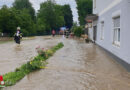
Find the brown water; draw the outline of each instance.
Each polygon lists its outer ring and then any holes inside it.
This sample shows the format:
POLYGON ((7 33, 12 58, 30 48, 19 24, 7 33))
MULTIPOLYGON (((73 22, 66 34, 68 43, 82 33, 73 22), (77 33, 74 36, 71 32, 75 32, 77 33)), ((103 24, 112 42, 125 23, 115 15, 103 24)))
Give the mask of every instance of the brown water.
POLYGON ((40 46, 44 48, 48 48, 53 46, 57 44, 60 41, 57 39, 56 38, 54 42, 53 38, 52 40, 51 37, 36 37, 32 39, 31 37, 31 40, 25 40, 21 42, 21 45, 18 45, 12 41, 1 44, 0 45, 0 74, 4 74, 8 72, 16 70, 15 69, 15 68, 20 66, 24 63, 25 63, 31 59, 33 57, 37 55, 37 53, 35 49, 36 47, 40 46))
MULTIPOLYGON (((129 73, 121 66, 117 63, 101 49, 98 47, 92 44, 87 44, 81 41, 64 39, 63 41, 65 46, 61 50, 57 51, 55 55, 48 60, 49 64, 48 64, 46 69, 43 69, 32 73, 28 75, 23 79, 15 85, 11 87, 4 88, 4 90, 130 90, 130 73, 129 73)), ((37 46, 38 45, 33 43, 36 42, 38 43, 39 41, 43 40, 38 38, 38 39, 27 42, 24 45, 21 50, 14 50, 13 52, 24 50, 28 50, 29 54, 29 56, 27 52, 23 55, 24 57, 31 56, 35 55, 35 50, 30 50, 33 48, 32 45, 36 45, 37 46), (24 47, 29 48, 30 44, 31 45, 30 49, 23 49, 24 47)), ((48 45, 49 45, 62 40, 57 38, 51 42, 51 40, 47 41, 49 42, 48 45)), ((21 60, 23 54, 19 54, 22 56, 16 57, 16 58, 21 60)), ((13 66, 7 66, 10 67, 15 67, 13 66)), ((7 56, 11 56, 9 55, 7 54, 7 56)))

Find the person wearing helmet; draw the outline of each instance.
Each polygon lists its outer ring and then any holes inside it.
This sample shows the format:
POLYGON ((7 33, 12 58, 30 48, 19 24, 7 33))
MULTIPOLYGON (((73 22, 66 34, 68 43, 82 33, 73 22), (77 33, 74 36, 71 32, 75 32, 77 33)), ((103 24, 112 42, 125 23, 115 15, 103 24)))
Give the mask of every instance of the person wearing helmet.
POLYGON ((20 30, 20 27, 17 27, 17 30, 15 34, 14 35, 14 39, 17 44, 20 44, 20 39, 22 39, 22 34, 20 30))

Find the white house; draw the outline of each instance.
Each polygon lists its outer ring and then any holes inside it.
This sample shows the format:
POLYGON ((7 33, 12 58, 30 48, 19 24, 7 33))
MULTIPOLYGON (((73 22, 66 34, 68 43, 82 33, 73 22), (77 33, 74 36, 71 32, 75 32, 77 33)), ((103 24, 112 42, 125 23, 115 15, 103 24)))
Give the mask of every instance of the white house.
POLYGON ((92 28, 89 28, 89 35, 90 39, 103 48, 113 55, 115 58, 116 56, 116 60, 122 64, 124 66, 130 71, 130 36, 130 0, 93 0, 93 15, 87 17, 87 20, 92 20, 92 28))

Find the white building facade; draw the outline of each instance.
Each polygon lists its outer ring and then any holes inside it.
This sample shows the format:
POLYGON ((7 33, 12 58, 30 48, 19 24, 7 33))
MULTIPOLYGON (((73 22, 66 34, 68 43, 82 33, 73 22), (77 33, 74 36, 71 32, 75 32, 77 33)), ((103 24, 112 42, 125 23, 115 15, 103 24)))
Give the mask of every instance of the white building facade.
POLYGON ((130 0, 93 0, 93 14, 97 15, 99 17, 95 20, 93 20, 93 27, 89 29, 89 36, 92 41, 95 41, 95 43, 102 47, 120 59, 125 63, 127 63, 128 67, 129 70, 130 68, 130 40, 129 42, 130 38, 130 0))

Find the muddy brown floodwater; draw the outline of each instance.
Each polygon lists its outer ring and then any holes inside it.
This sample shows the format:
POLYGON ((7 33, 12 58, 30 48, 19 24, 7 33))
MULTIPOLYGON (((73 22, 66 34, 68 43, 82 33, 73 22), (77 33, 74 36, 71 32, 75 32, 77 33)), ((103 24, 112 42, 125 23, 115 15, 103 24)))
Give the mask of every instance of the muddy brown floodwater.
MULTIPOLYGON (((59 41, 63 41, 63 42, 65 46, 61 49, 55 53, 55 55, 48 60, 49 64, 48 64, 46 69, 44 69, 31 73, 15 85, 10 87, 4 88, 4 90, 130 90, 130 73, 127 72, 124 68, 114 61, 114 59, 110 57, 112 56, 107 55, 107 53, 97 46, 92 44, 87 44, 83 42, 78 40, 67 39, 61 40, 63 39, 58 38, 51 40, 46 41, 46 39, 44 43, 40 42, 42 41, 41 37, 31 41, 27 41, 23 43, 22 49, 18 50, 15 50, 15 45, 12 45, 12 43, 8 43, 8 45, 11 45, 10 48, 14 48, 10 51, 7 49, 8 50, 8 54, 5 56, 9 58, 3 59, 3 63, 0 66, 4 64, 8 64, 7 68, 3 68, 8 71, 9 68, 14 69, 13 63, 16 62, 14 65, 18 65, 23 63, 24 62, 30 58, 27 56, 31 56, 35 55, 35 50, 32 50, 32 48, 36 47, 39 42, 41 46, 42 44, 49 45, 55 45, 53 44, 59 41), (13 54, 17 55, 12 61, 10 60, 13 54), (20 54, 16 52, 18 52, 24 52, 20 54), (23 57, 26 57, 23 62, 23 57), (9 53, 13 52, 11 55, 9 53), (8 62, 6 61, 10 61, 10 63, 8 62), (21 62, 19 64, 17 62, 21 62)), ((0 58, 5 55, 3 52, 1 57, 0 55, 0 58)), ((5 47, 6 45, 7 44, 2 45, 5 47)), ((1 71, 5 71, 0 68, 1 71)), ((1 45, 0 48, 1 50, 1 45)), ((7 52, 6 50, 5 53, 7 52)))
POLYGON ((18 67, 30 60, 31 58, 37 55, 37 53, 35 49, 36 47, 40 46, 44 48, 48 48, 53 46, 57 44, 59 41, 60 40, 55 38, 55 42, 52 38, 53 37, 36 37, 32 39, 32 38, 27 39, 26 37, 27 40, 22 41, 20 46, 19 46, 12 41, 8 42, 7 42, 0 44, 0 74, 4 74, 8 72, 13 71, 17 68, 15 67, 18 67))

